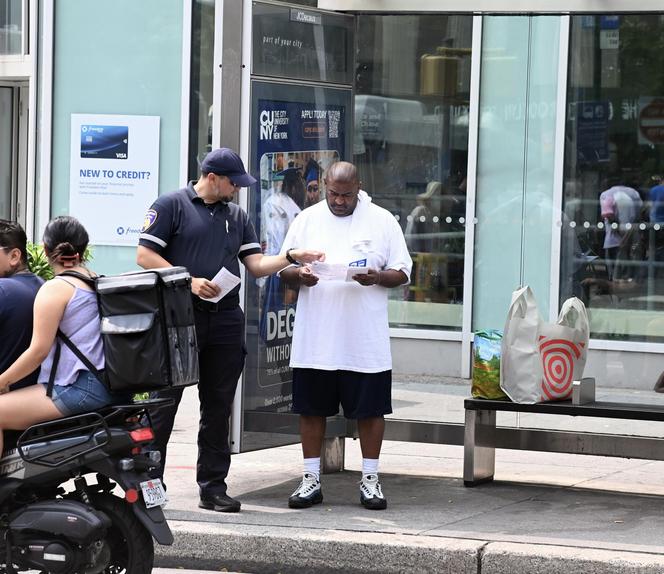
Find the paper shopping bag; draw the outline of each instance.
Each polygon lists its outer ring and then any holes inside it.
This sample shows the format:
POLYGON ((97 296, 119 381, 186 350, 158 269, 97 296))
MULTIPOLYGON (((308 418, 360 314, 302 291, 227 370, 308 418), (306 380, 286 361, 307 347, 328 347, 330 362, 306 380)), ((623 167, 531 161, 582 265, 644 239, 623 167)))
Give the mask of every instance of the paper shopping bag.
POLYGON ((501 347, 500 380, 500 387, 512 401, 522 403, 534 403, 539 401, 541 397, 541 383, 543 374, 539 351, 540 329, 542 321, 534 296, 530 288, 526 286, 517 290, 513 294, 505 325, 501 347))
POLYGON ((503 399, 508 398, 500 387, 500 362, 502 334, 501 330, 484 330, 475 332, 473 346, 473 365, 471 395, 475 398, 494 399, 503 399))
POLYGON ((539 350, 542 366, 541 401, 569 399, 572 394, 572 382, 582 378, 586 362, 589 338, 589 322, 586 308, 582 301, 576 298, 570 298, 564 302, 556 324, 542 324, 540 331, 539 344, 539 350))

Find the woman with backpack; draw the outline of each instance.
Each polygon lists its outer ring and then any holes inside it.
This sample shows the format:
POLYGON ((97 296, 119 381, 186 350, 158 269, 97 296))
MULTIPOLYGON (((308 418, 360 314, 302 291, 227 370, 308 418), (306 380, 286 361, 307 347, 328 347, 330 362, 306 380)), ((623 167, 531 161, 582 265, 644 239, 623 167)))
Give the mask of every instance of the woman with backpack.
MULTIPOLYGON (((0 374, 0 430, 22 430, 33 424, 98 409, 109 404, 126 400, 125 395, 111 395, 106 386, 94 376, 57 335, 58 331, 64 333, 90 361, 99 372, 105 367, 96 294, 88 282, 96 276, 85 265, 85 254, 89 239, 87 231, 78 220, 69 216, 60 216, 49 222, 43 236, 44 249, 55 276, 40 288, 35 299, 33 336, 30 345, 9 368, 0 374), (41 365, 38 384, 6 394, 10 385, 35 371, 41 365)), ((0 453, 2 450, 2 441, 0 432, 0 453)))

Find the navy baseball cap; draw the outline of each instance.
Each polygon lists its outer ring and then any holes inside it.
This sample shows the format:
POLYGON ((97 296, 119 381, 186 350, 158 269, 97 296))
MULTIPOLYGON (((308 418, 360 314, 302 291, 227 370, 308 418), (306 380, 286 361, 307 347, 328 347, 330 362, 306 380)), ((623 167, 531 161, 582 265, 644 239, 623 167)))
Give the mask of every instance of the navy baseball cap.
POLYGON ((241 187, 247 187, 256 183, 256 179, 247 173, 240 157, 232 150, 228 148, 218 148, 208 153, 201 163, 201 171, 204 173, 210 173, 227 176, 233 183, 241 187))

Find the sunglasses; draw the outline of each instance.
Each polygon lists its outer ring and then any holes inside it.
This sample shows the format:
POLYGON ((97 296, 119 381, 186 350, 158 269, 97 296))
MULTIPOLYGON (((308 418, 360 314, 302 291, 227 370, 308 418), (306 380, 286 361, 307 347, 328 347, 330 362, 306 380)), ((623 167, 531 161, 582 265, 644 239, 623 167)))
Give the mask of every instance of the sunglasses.
POLYGON ((231 177, 223 174, 218 174, 218 177, 222 177, 227 179, 232 186, 238 188, 236 187, 241 187, 240 184, 236 183, 231 177))

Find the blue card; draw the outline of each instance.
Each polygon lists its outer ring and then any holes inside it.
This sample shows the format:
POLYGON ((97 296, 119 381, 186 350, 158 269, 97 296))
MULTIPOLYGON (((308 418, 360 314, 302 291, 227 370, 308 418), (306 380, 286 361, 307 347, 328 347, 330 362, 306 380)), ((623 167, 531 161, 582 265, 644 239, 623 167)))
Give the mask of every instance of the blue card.
POLYGON ((128 159, 128 126, 81 125, 81 158, 112 159, 128 159))

